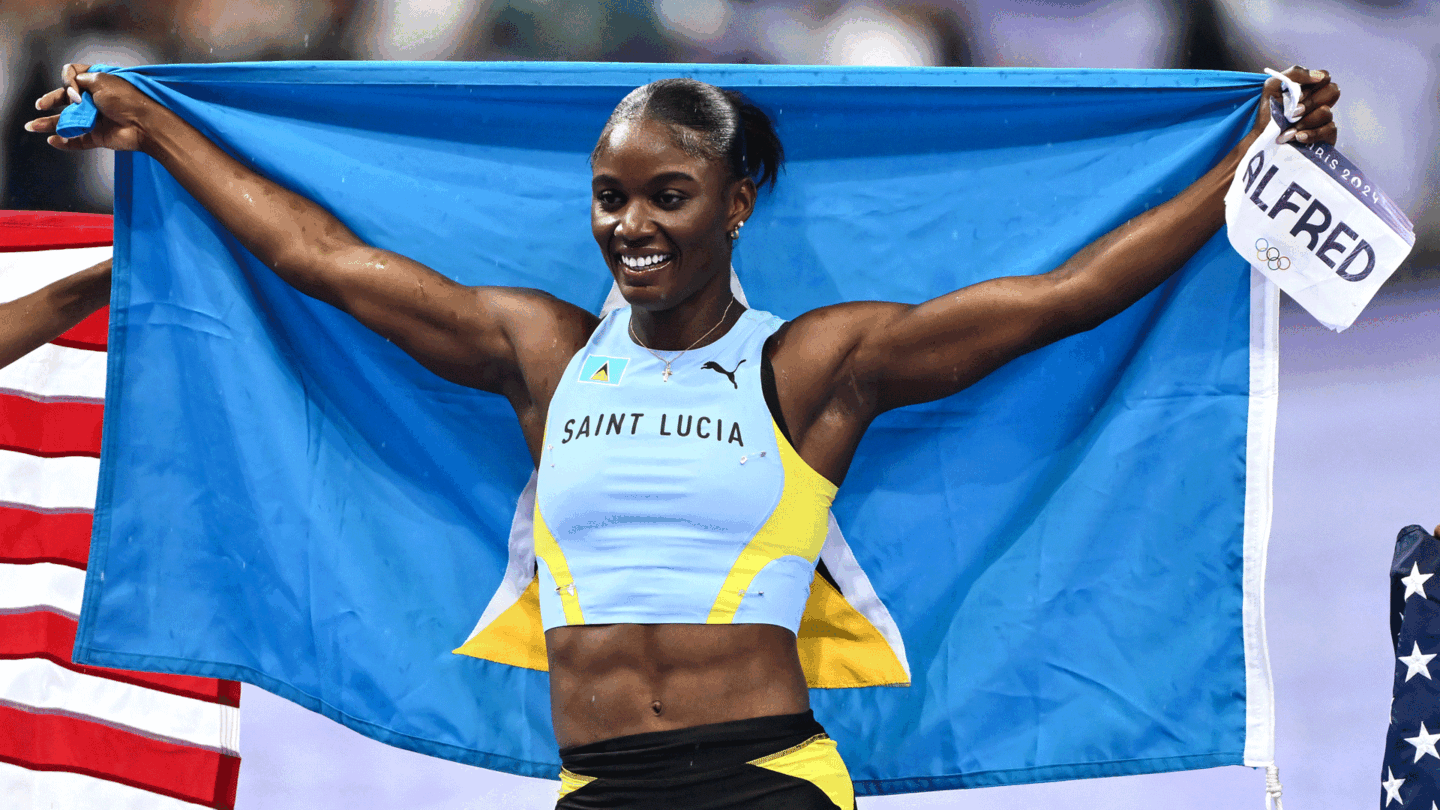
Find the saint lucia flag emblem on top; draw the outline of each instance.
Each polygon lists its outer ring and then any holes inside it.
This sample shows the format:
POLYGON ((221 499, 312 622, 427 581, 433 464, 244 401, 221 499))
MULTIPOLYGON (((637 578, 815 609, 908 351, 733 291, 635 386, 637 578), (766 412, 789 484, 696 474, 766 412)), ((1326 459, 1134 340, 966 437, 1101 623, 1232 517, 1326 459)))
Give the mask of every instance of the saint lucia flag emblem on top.
POLYGON ((589 355, 583 361, 579 376, 580 381, 615 385, 619 384, 629 359, 594 355, 589 355))

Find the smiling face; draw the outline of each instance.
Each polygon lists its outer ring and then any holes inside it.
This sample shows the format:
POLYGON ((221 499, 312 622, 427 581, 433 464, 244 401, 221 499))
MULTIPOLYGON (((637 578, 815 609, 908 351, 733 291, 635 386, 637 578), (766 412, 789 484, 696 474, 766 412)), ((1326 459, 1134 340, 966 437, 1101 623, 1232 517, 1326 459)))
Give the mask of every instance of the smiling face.
POLYGON ((750 179, 733 180, 722 162, 688 152, 677 143, 669 127, 653 120, 622 121, 610 129, 594 155, 592 187, 592 231, 624 298, 635 307, 655 312, 670 310, 693 299, 699 291, 722 284, 727 291, 731 248, 728 232, 752 212, 756 190, 750 179))

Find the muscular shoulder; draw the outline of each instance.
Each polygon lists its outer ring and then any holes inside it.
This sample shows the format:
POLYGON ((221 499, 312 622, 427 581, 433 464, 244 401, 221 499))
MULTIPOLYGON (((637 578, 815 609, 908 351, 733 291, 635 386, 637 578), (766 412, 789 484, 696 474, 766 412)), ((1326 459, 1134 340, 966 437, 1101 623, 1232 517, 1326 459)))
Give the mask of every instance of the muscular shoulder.
POLYGON ((456 299, 466 311, 455 313, 452 320, 464 334, 464 341, 472 346, 475 358, 490 360, 470 365, 467 385, 507 395, 518 408, 537 402, 546 403, 568 360, 586 343, 599 320, 586 310, 541 290, 509 287, 468 287, 456 299))
POLYGON ((863 301, 838 304, 809 311, 782 326, 771 340, 771 359, 778 374, 782 368, 811 381, 844 373, 854 373, 854 358, 866 350, 868 340, 873 334, 884 331, 888 323, 911 307, 888 302, 863 301))
POLYGON ((864 359, 873 335, 886 329, 886 325, 909 306, 885 302, 850 302, 812 310, 785 324, 771 339, 767 347, 774 371, 781 405, 797 436, 804 434, 818 418, 835 418, 834 411, 851 413, 867 423, 873 396, 863 371, 867 366, 864 359))
POLYGON ((501 325, 512 337, 523 340, 532 338, 566 345, 573 344, 571 354, 585 343, 600 321, 595 315, 571 303, 542 290, 516 287, 472 287, 467 290, 476 307, 476 315, 481 320, 501 325))

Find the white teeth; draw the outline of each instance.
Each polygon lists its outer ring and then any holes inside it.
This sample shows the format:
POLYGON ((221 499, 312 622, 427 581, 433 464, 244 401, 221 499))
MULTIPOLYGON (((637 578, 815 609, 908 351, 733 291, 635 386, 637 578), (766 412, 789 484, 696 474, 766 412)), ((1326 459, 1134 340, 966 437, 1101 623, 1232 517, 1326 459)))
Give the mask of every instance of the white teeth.
POLYGON ((662 254, 640 257, 628 256, 620 255, 620 261, 627 267, 633 269, 642 269, 663 263, 671 258, 669 254, 662 254))

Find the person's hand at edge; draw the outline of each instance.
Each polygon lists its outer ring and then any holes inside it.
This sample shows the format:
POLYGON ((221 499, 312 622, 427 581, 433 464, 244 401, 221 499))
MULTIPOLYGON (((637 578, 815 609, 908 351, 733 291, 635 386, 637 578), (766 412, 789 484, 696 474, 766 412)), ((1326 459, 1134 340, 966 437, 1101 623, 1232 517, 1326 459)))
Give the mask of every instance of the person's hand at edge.
POLYGON ((111 258, 85 269, 20 298, 0 304, 0 369, 58 337, 106 304, 109 300, 111 281, 111 258))
MULTIPOLYGON (((1283 71, 1283 75, 1299 84, 1303 89, 1299 110, 1302 117, 1280 133, 1280 143, 1293 139, 1303 144, 1324 143, 1335 144, 1337 131, 1331 110, 1340 97, 1340 89, 1332 80, 1328 71, 1307 69, 1297 65, 1283 71)), ((1255 123, 1249 137, 1257 137, 1271 119, 1270 101, 1282 99, 1282 81, 1272 76, 1265 83, 1255 123)))
POLYGON ((146 114, 158 105, 126 80, 108 74, 88 72, 90 65, 68 63, 63 70, 63 86, 49 92, 36 101, 36 110, 53 114, 28 121, 24 127, 27 131, 48 135, 47 144, 58 149, 72 151, 105 148, 120 151, 139 151, 144 149, 146 135, 143 124, 146 114), (60 114, 66 106, 79 102, 84 92, 89 92, 99 112, 93 129, 85 135, 68 139, 55 134, 60 114))

